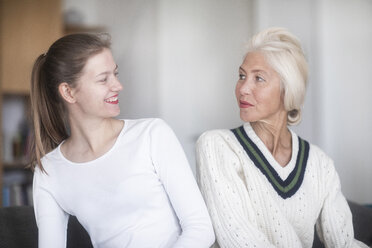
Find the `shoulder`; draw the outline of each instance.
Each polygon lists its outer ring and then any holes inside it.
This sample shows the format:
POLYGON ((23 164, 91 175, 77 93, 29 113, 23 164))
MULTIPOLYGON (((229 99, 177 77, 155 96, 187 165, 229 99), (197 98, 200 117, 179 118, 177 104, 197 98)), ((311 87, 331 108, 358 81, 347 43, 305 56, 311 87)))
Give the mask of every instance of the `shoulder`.
POLYGON ((326 152, 316 145, 312 144, 310 144, 309 156, 308 157, 307 168, 317 175, 317 178, 325 183, 335 176, 338 176, 334 163, 333 159, 329 156, 326 153, 326 152))
POLYGON ((310 143, 309 160, 310 158, 312 162, 313 161, 319 164, 327 165, 328 164, 333 164, 333 160, 319 147, 317 145, 311 144, 310 143))
POLYGON ((163 120, 159 118, 143 118, 141 119, 127 119, 123 121, 125 121, 126 129, 126 133, 136 133, 146 135, 159 131, 164 129, 171 130, 171 129, 167 123, 163 120))
POLYGON ((216 156, 220 157, 221 155, 225 156, 235 154, 238 152, 240 145, 236 138, 231 130, 227 129, 220 129, 216 130, 212 130, 204 132, 198 139, 196 145, 196 151, 198 155, 204 154, 208 154, 211 156, 216 156))
POLYGON ((35 171, 35 174, 37 174, 36 172, 38 172, 41 174, 49 174, 49 172, 55 168, 55 165, 60 163, 63 162, 63 158, 61 156, 59 148, 60 148, 60 145, 56 147, 56 148, 49 152, 41 158, 41 162, 44 169, 44 171, 41 170, 39 166, 36 166, 35 171))
POLYGON ((318 146, 314 144, 313 144, 299 136, 294 132, 291 130, 293 136, 292 137, 300 140, 303 141, 308 144, 309 148, 309 161, 314 162, 318 164, 322 164, 327 163, 325 164, 333 163, 332 159, 327 155, 325 151, 324 151, 318 146))
POLYGON ((147 119, 127 120, 128 127, 127 128, 127 133, 133 133, 136 138, 141 137, 145 139, 149 139, 152 142, 156 141, 159 142, 163 142, 170 139, 175 139, 176 135, 172 129, 163 119, 157 118, 145 118, 147 119))
POLYGON ((126 119, 124 120, 125 122, 128 126, 130 128, 136 127, 137 128, 150 128, 158 126, 167 126, 166 122, 163 119, 159 118, 143 118, 139 119, 126 119))
POLYGON ((210 130, 203 133, 199 137, 197 142, 201 142, 213 140, 224 139, 231 138, 233 134, 230 129, 217 129, 215 130, 210 130))
POLYGON ((220 142, 226 143, 227 142, 233 142, 234 140, 234 134, 228 129, 218 129, 214 130, 210 130, 205 132, 201 134, 197 141, 197 146, 200 147, 208 144, 212 144, 220 142))
POLYGON ((123 120, 127 126, 127 129, 140 128, 145 129, 149 128, 153 125, 157 123, 164 122, 162 119, 158 118, 141 118, 139 119, 123 119, 123 120))
POLYGON ((239 142, 232 131, 228 129, 220 129, 216 130, 212 130, 204 132, 198 139, 196 146, 196 152, 197 170, 200 174, 203 171, 214 171, 214 173, 231 173, 240 172, 241 166, 239 157, 242 150, 241 146, 239 142))
POLYGON ((34 189, 36 184, 40 187, 41 186, 49 185, 49 184, 52 179, 56 175, 55 168, 57 163, 60 163, 61 159, 59 155, 58 147, 53 150, 41 158, 41 162, 43 169, 42 169, 37 165, 34 170, 33 176, 34 180, 34 189))

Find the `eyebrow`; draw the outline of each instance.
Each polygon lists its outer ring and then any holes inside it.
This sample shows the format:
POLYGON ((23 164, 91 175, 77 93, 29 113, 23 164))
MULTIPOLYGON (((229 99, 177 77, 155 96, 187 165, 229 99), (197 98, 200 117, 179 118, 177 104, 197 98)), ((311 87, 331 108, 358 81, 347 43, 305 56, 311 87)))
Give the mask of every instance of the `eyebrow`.
MULTIPOLYGON (((107 74, 111 73, 111 71, 106 71, 101 73, 100 73, 96 75, 96 77, 107 74)), ((114 71, 118 70, 118 66, 116 63, 116 66, 114 70, 114 71)))
MULTIPOLYGON (((252 69, 252 73, 256 73, 260 72, 261 73, 268 74, 265 70, 257 69, 253 70, 252 69)), ((244 73, 248 73, 241 67, 239 67, 239 70, 243 71, 244 73)))

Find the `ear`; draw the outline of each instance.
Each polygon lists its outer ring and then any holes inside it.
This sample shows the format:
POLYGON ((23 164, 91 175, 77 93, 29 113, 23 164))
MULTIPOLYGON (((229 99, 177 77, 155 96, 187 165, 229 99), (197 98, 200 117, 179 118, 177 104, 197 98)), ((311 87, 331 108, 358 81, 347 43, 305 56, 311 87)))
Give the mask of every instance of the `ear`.
POLYGON ((71 103, 75 103, 76 101, 75 96, 74 98, 73 90, 69 85, 68 83, 64 82, 63 82, 59 84, 58 88, 60 95, 66 102, 71 103))

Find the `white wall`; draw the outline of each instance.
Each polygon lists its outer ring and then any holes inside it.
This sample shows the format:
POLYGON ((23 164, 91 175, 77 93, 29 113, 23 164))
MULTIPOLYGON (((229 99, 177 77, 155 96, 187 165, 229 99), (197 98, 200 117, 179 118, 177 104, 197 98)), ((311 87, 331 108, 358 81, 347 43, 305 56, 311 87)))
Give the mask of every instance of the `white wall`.
POLYGON ((106 1, 96 0, 64 0, 63 7, 65 13, 72 13, 77 12, 80 20, 82 25, 105 27, 112 37, 112 48, 113 54, 119 67, 119 77, 124 87, 124 89, 120 95, 121 117, 131 118, 152 117, 159 116, 159 104, 158 55, 158 24, 157 15, 158 1, 146 0, 127 1, 115 0, 106 1))
POLYGON ((231 128, 240 125, 238 110, 234 96, 234 89, 238 76, 238 71, 242 58, 244 43, 249 39, 251 33, 250 1, 240 0, 231 1, 215 0, 197 0, 179 1, 161 0, 157 1, 143 0, 134 1, 64 0, 64 11, 74 10, 79 13, 82 25, 105 26, 112 36, 114 56, 119 67, 119 77, 125 88, 120 96, 121 118, 161 117, 166 120, 175 131, 182 144, 189 159, 192 170, 195 171, 195 143, 197 138, 203 131, 214 128, 231 128))
POLYGON ((285 26, 299 37, 303 45, 309 61, 310 71, 309 87, 305 104, 303 122, 295 130, 302 136, 321 147, 334 159, 336 168, 340 176, 343 192, 347 198, 363 203, 372 203, 372 154, 369 150, 372 146, 372 99, 370 95, 372 88, 372 2, 368 0, 319 0, 315 1, 307 0, 288 0, 284 1, 262 0, 255 0, 254 28, 257 30, 270 26, 285 26))
POLYGON ((324 149, 334 160, 341 179, 343 190, 347 198, 363 203, 372 203, 372 156, 368 149, 372 146, 371 130, 372 118, 371 99, 368 94, 371 90, 372 27, 372 2, 368 0, 236 0, 232 1, 214 0, 184 0, 180 1, 164 0, 111 1, 89 0, 65 0, 64 5, 65 10, 74 8, 81 13, 83 23, 91 25, 105 25, 113 38, 113 52, 119 66, 120 78, 124 85, 124 90, 120 97, 122 113, 121 118, 159 117, 164 118, 173 128, 185 149, 194 171, 194 144, 197 138, 204 130, 216 128, 231 128, 241 124, 234 98, 234 88, 244 49, 244 44, 254 32, 270 26, 285 26, 300 38, 309 61, 310 77, 302 124, 294 128, 299 135, 324 149))
POLYGON ((250 5, 248 1, 201 1, 197 0, 181 1, 173 1, 163 0, 160 5, 159 14, 159 49, 160 115, 168 121, 179 137, 189 158, 193 170, 195 163, 194 153, 196 139, 205 130, 216 128, 231 128, 240 125, 238 109, 234 95, 234 89, 238 76, 238 71, 242 58, 243 44, 248 39, 251 32, 250 5))
POLYGON ((321 48, 321 82, 323 107, 321 112, 322 126, 322 144, 324 148, 334 160, 340 176, 344 193, 347 197, 360 202, 372 202, 372 155, 371 151, 372 145, 372 100, 371 96, 372 84, 372 1, 368 0, 328 0, 323 2, 319 0, 319 10, 322 20, 322 24, 319 28, 321 48))

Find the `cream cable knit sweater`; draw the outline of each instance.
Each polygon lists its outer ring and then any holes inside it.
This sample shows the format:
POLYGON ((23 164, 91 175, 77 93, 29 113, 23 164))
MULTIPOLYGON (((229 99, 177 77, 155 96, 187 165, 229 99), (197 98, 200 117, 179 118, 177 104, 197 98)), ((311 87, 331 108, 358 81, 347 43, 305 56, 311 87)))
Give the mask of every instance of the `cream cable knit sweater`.
MULTIPOLYGON (((310 145, 306 167, 302 180, 297 181, 300 185, 294 194, 285 198, 278 194, 269 178, 254 164, 231 130, 215 130, 204 133, 199 139, 197 145, 197 174, 200 187, 211 216, 219 246, 228 248, 241 247, 263 247, 308 248, 312 247, 314 234, 314 225, 317 224, 317 230, 320 238, 324 240, 326 247, 334 248, 343 247, 368 247, 354 238, 351 213, 347 203, 341 191, 339 178, 332 161, 324 152, 314 145, 310 145)), ((261 152, 277 175, 278 180, 286 180, 294 169, 296 169, 297 154, 299 150, 299 140, 296 134, 292 132, 292 158, 286 167, 281 167, 275 160, 264 144, 255 133, 250 125, 246 123, 243 130, 261 152)))

